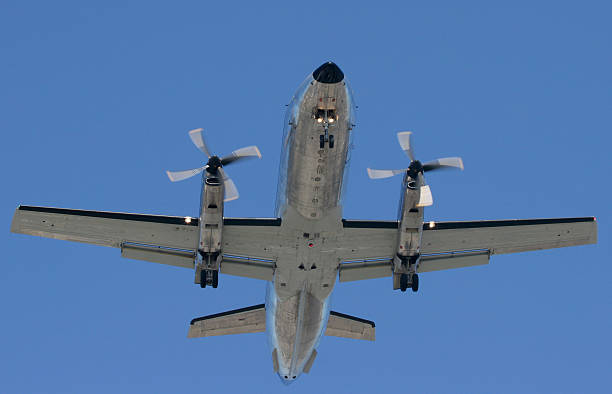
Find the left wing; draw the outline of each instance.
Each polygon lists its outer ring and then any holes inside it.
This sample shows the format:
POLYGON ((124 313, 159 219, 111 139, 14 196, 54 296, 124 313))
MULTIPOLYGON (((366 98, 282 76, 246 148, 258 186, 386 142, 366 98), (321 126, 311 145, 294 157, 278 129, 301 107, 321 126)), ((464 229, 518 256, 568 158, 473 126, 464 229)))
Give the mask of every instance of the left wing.
MULTIPOLYGON (((530 251, 597 243, 597 229, 595 217, 577 218, 532 219, 518 220, 446 222, 429 222, 423 224, 422 255, 419 272, 423 272, 487 264, 490 255, 530 251)), ((340 252, 344 262, 340 267, 340 281, 348 281, 391 276, 391 261, 394 255, 397 241, 398 221, 355 221, 345 220, 340 252)))

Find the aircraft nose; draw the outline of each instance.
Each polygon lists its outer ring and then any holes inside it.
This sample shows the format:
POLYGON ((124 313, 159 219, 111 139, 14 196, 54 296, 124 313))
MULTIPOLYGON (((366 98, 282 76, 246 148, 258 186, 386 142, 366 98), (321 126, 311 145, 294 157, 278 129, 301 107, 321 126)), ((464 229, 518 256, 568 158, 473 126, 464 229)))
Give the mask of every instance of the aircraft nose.
POLYGON ((313 78, 317 81, 321 83, 332 84, 341 82, 344 78, 344 74, 338 66, 330 61, 323 64, 319 67, 313 72, 313 78))

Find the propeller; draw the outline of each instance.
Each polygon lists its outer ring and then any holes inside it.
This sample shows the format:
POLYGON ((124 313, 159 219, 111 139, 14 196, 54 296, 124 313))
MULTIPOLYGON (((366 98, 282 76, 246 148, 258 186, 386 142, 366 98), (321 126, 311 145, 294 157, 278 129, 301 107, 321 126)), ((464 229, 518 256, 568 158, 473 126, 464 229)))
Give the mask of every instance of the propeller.
POLYGON ((417 182, 420 192, 419 202, 417 203, 417 207, 429 206, 433 204, 433 199, 430 188, 425 181, 424 172, 442 169, 458 168, 464 170, 463 162, 460 157, 452 157, 442 158, 428 162, 422 163, 414 158, 415 157, 411 141, 412 132, 399 132, 397 136, 399 144, 411 161, 409 168, 400 169, 382 170, 367 168, 368 175, 372 179, 381 179, 390 177, 401 174, 406 174, 417 182))
POLYGON ((194 145, 208 157, 208 161, 204 166, 193 169, 181 171, 166 171, 170 181, 175 182, 187 179, 206 171, 212 176, 217 176, 223 181, 225 193, 224 201, 236 200, 239 196, 238 191, 233 181, 227 174, 223 167, 232 163, 245 159, 255 157, 261 158, 261 154, 259 150, 256 146, 250 146, 238 149, 223 157, 215 155, 211 155, 202 135, 203 129, 199 128, 190 131, 189 135, 194 145))

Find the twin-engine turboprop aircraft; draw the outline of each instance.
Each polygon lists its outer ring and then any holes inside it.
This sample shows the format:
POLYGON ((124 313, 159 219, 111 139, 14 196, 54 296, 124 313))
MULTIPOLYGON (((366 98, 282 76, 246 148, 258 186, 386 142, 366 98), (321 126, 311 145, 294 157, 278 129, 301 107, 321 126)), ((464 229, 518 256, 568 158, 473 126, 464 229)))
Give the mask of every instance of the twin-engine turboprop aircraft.
POLYGON ((351 91, 340 68, 330 61, 316 69, 301 86, 291 101, 286 117, 275 215, 271 218, 224 218, 224 202, 238 198, 238 190, 225 171, 226 166, 250 157, 262 157, 256 146, 239 149, 224 158, 210 153, 199 128, 188 133, 192 141, 209 158, 204 166, 191 170, 167 173, 172 182, 202 173, 200 213, 198 218, 65 209, 22 205, 17 208, 11 227, 12 232, 120 248, 122 257, 178 266, 195 270, 195 284, 217 288, 220 273, 267 280, 266 303, 193 319, 188 332, 189 338, 268 331, 272 368, 286 384, 293 381, 303 372, 309 373, 317 354, 317 348, 322 335, 375 340, 374 322, 330 310, 330 295, 337 279, 341 282, 387 277, 392 277, 393 289, 418 291, 419 273, 488 264, 491 255, 596 243, 597 229, 594 217, 487 221, 423 222, 423 209, 434 201, 424 178, 425 172, 442 168, 464 168, 461 158, 445 158, 423 163, 415 159, 410 132, 398 133, 399 144, 411 160, 408 168, 396 170, 367 170, 371 179, 403 174, 398 221, 347 220, 343 218, 341 200, 354 121, 351 91))

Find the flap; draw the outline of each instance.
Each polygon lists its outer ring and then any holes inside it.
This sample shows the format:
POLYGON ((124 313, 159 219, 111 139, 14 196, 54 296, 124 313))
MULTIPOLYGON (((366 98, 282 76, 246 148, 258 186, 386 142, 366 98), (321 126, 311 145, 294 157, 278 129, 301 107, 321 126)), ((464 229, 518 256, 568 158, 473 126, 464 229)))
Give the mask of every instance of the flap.
POLYGON ((273 280, 275 266, 273 261, 242 258, 224 255, 223 258, 220 269, 220 273, 231 275, 263 280, 269 281, 273 280))
POLYGON ((332 311, 331 310, 325 333, 326 336, 331 336, 374 341, 375 339, 375 322, 348 315, 332 311))
POLYGON ((349 262, 341 264, 339 268, 339 281, 344 282, 388 277, 392 275, 392 264, 390 260, 387 259, 383 260, 366 261, 354 262, 349 262))
POLYGON ((158 263, 186 268, 194 268, 195 252, 192 250, 184 250, 164 247, 153 245, 147 245, 128 243, 123 243, 121 249, 121 256, 126 258, 158 263))
POLYGON ((250 333, 264 332, 266 327, 265 320, 265 304, 261 304, 253 306, 229 311, 197 318, 191 321, 188 334, 188 338, 192 338, 213 336, 250 333))
MULTIPOLYGON (((483 251, 457 252, 450 253, 427 255, 421 257, 418 269, 418 273, 475 266, 488 264, 490 255, 488 250, 483 251)), ((370 260, 354 262, 349 262, 341 264, 339 268, 339 278, 340 282, 344 282, 388 277, 392 275, 392 260, 384 259, 386 260, 370 260)))
POLYGON ((434 255, 422 256, 418 268, 418 273, 460 268, 488 264, 490 255, 488 251, 475 251, 473 252, 460 252, 434 255))

